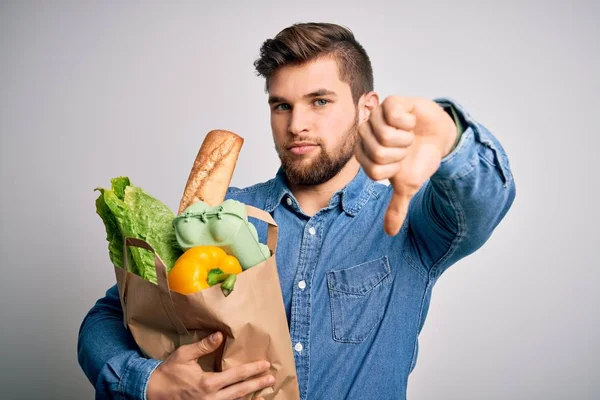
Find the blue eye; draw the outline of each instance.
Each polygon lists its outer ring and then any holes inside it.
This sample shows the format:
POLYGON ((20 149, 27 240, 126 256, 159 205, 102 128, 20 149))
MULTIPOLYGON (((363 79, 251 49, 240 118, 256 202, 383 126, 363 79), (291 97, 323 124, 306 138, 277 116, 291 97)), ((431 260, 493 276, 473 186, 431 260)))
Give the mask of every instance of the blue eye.
POLYGON ((278 111, 288 110, 290 106, 287 104, 284 103, 282 104, 277 105, 274 109, 278 111))
POLYGON ((329 101, 324 99, 318 99, 314 101, 317 106, 323 106, 329 103, 329 101))

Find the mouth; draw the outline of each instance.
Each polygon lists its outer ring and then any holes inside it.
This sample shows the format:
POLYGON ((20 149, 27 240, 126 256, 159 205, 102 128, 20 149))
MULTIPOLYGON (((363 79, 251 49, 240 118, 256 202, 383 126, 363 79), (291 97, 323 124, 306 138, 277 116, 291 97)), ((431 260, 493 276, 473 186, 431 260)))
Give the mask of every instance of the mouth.
POLYGON ((296 142, 287 147, 288 150, 294 154, 299 155, 307 154, 308 153, 312 151, 319 146, 315 143, 311 142, 296 142))

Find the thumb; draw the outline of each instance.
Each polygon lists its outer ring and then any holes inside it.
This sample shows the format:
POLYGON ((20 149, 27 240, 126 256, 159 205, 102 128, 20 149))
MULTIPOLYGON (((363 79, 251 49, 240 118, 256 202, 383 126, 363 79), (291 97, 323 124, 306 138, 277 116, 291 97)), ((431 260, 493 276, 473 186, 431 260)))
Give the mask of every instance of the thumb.
POLYGON ((221 344, 223 339, 223 335, 219 332, 216 332, 197 342, 186 345, 180 346, 178 350, 181 357, 187 360, 196 360, 201 357, 211 353, 218 349, 221 344))
POLYGON ((395 236, 400 230, 406 218, 410 201, 410 196, 406 195, 402 189, 394 188, 394 192, 387 209, 384 219, 384 231, 390 236, 395 236))

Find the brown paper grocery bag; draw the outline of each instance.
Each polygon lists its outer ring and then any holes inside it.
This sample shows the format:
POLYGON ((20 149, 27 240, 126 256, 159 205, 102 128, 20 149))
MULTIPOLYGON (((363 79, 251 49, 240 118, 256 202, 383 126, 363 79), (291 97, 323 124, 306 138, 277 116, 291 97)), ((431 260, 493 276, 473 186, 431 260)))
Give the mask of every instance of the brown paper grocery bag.
POLYGON ((264 359, 271 363, 270 373, 277 379, 274 386, 243 398, 248 399, 262 396, 266 399, 278 399, 285 400, 300 399, 294 358, 275 259, 278 233, 278 226, 269 214, 257 208, 247 206, 247 215, 268 223, 268 246, 271 251, 271 258, 240 273, 237 277, 234 289, 228 297, 223 296, 219 284, 191 295, 184 295, 169 290, 165 264, 146 241, 135 238, 125 238, 124 268, 114 267, 124 316, 124 324, 131 332, 140 349, 149 357, 163 360, 179 346, 197 341, 218 330, 224 334, 224 343, 217 352, 198 361, 205 371, 222 371, 241 364, 264 359), (140 247, 155 253, 155 265, 158 285, 147 281, 128 270, 128 246, 140 247))

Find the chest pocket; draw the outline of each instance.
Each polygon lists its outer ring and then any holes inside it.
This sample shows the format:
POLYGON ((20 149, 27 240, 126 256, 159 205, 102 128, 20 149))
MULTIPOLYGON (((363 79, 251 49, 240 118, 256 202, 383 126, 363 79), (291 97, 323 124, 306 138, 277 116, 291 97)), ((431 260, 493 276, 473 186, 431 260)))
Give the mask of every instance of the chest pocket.
POLYGON ((370 261, 344 269, 328 271, 327 279, 332 319, 333 339, 340 342, 353 343, 360 343, 379 325, 383 317, 391 290, 393 280, 387 256, 370 261))

